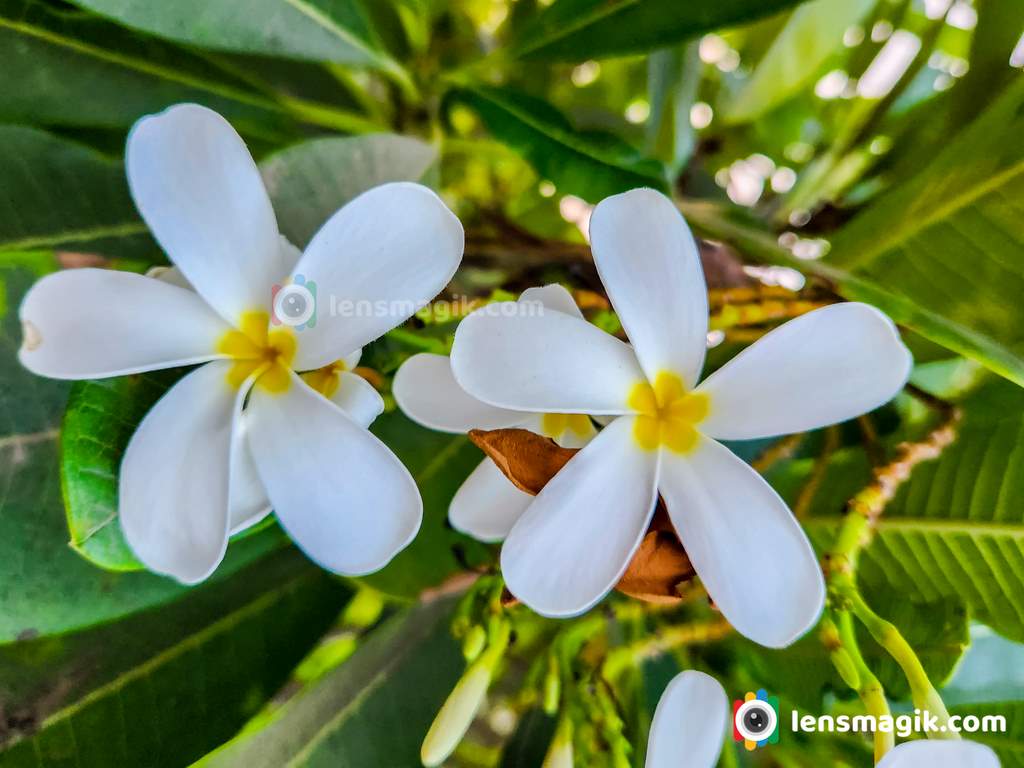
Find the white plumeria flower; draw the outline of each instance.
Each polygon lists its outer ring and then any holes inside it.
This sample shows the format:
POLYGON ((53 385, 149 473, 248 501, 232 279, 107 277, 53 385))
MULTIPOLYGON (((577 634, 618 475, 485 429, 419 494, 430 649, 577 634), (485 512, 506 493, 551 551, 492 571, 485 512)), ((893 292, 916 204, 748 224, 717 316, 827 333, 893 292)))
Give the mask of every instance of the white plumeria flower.
POLYGON ((474 397, 497 407, 530 412, 583 413, 616 417, 547 484, 510 532, 502 550, 502 568, 509 590, 538 613, 553 617, 577 616, 597 603, 619 581, 648 528, 660 491, 679 537, 713 601, 740 633, 768 647, 785 647, 816 623, 824 604, 824 579, 807 537, 781 498, 753 469, 716 440, 751 439, 807 430, 849 419, 889 401, 904 385, 913 362, 893 323, 875 308, 855 303, 835 305, 806 314, 769 333, 697 386, 705 355, 708 320, 707 295, 697 246, 682 216, 668 198, 650 189, 639 189, 603 200, 589 222, 593 255, 605 288, 633 347, 583 321, 556 312, 533 318, 477 312, 464 319, 457 330, 451 359, 456 381, 474 397))
POLYGON ((714 768, 717 764, 729 724, 729 703, 727 695, 718 681, 704 673, 690 670, 678 674, 667 686, 656 708, 651 725, 645 768, 714 768))
MULTIPOLYGON (((522 428, 549 437, 565 448, 580 448, 597 434, 588 416, 577 414, 530 414, 493 407, 474 398, 463 390, 453 378, 449 357, 422 352, 404 362, 394 377, 393 391, 397 404, 409 418, 430 429, 462 435, 473 429, 522 428)), ((490 542, 503 540, 534 497, 515 487, 490 459, 485 458, 467 478, 454 496, 449 507, 449 519, 454 528, 481 541, 490 542)), ((558 284, 524 290, 517 303, 523 312, 542 311, 561 312, 582 319, 582 314, 568 291, 558 284)))
POLYGON ((36 374, 65 379, 101 378, 205 362, 174 385, 145 416, 128 445, 120 472, 119 515, 127 541, 145 566, 189 584, 204 580, 222 559, 230 532, 250 525, 273 506, 283 527, 312 560, 335 572, 357 576, 380 569, 417 534, 423 505, 414 481, 395 455, 365 428, 384 408, 379 394, 351 371, 361 347, 400 323, 443 288, 461 261, 464 233, 458 220, 429 188, 407 183, 386 184, 364 193, 331 217, 301 255, 279 235, 275 216, 257 168, 241 138, 221 116, 205 108, 187 103, 138 121, 129 136, 126 160, 131 194, 153 234, 180 271, 158 279, 117 271, 78 269, 46 276, 28 292, 19 311, 26 333, 20 361, 36 374), (324 312, 300 331, 270 322, 273 290, 286 283, 301 284, 303 275, 334 305, 388 309, 349 317, 324 312))
POLYGON ((877 764, 877 768, 1000 768, 1000 761, 995 752, 989 747, 976 742, 966 741, 925 740, 904 743, 895 747, 877 764))

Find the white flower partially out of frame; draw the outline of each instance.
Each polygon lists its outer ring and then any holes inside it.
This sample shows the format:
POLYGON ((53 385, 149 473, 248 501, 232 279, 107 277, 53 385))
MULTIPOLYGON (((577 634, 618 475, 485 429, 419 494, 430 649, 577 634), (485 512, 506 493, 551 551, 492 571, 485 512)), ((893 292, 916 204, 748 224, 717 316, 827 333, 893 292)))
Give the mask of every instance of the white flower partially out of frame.
MULTIPOLYGON (((422 353, 411 357, 400 366, 394 378, 393 391, 398 406, 409 418, 430 429, 462 435, 473 429, 522 428, 549 437, 565 448, 580 448, 592 439, 596 431, 590 419, 585 415, 530 414, 493 407, 470 396, 455 381, 448 356, 422 353)), ((454 528, 482 541, 491 542, 503 539, 528 506, 533 497, 515 487, 490 459, 485 458, 466 479, 453 497, 449 507, 449 519, 454 528)), ((518 303, 526 311, 533 305, 538 305, 542 311, 561 312, 582 319, 582 315, 569 292, 556 284, 524 290, 518 303)))
POLYGON ((1000 768, 1000 761, 994 751, 988 746, 972 741, 924 740, 900 744, 886 754, 876 768, 1000 768))
POLYGON ((728 728, 730 714, 728 697, 719 682, 705 673, 690 670, 682 672, 672 679, 660 698, 651 724, 645 768, 713 768, 717 763, 728 728))
POLYGON ((808 430, 849 419, 888 402, 904 385, 913 362, 893 323, 875 308, 859 303, 837 304, 804 315, 770 332, 700 384, 708 323, 707 294, 697 246, 682 216, 668 198, 653 190, 639 189, 603 200, 592 213, 590 232, 595 266, 633 347, 579 319, 555 312, 536 317, 477 311, 457 328, 451 359, 456 381, 473 397, 500 408, 530 412, 582 413, 616 417, 547 484, 509 533, 501 554, 502 570, 510 591, 540 614, 553 617, 575 616, 591 608, 619 581, 648 528, 660 492, 690 560, 718 608, 740 633, 767 647, 786 647, 816 623, 824 606, 824 579, 808 538, 781 498, 753 469, 716 440, 752 439, 808 430))
POLYGON ((258 170, 242 139, 221 116, 199 105, 183 104, 138 121, 129 135, 126 156, 128 181, 135 203, 159 244, 178 268, 161 279, 98 269, 69 270, 44 277, 27 294, 19 311, 26 333, 20 361, 36 374, 63 379, 101 378, 205 362, 174 385, 148 412, 128 444, 120 471, 119 515, 127 541, 144 566, 188 584, 204 580, 222 560, 230 533, 252 524, 273 507, 282 526, 311 559, 337 574, 360 575, 380 569, 417 534, 423 503, 413 479, 394 454, 366 429, 384 406, 374 388, 351 371, 361 347, 407 319, 399 310, 361 318, 322 316, 300 332, 270 322, 272 287, 300 274, 316 282, 320 296, 404 309, 432 299, 452 277, 462 257, 464 233, 458 220, 430 189, 411 183, 384 184, 359 196, 329 218, 301 255, 279 235, 276 219, 258 170))

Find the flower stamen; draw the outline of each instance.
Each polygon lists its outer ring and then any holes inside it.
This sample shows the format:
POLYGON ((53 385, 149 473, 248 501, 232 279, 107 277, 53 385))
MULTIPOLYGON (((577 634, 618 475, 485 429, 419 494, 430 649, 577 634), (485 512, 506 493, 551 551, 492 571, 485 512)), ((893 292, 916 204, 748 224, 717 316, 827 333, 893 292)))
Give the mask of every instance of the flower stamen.
POLYGON ((236 389, 253 375, 257 373, 256 385, 271 393, 278 394, 287 391, 291 381, 290 372, 296 351, 296 339, 294 333, 288 328, 269 330, 269 314, 262 311, 251 311, 243 314, 239 328, 229 331, 222 336, 216 350, 234 361, 227 375, 228 384, 236 389))
POLYGON ((702 393, 688 392, 681 378, 674 373, 660 372, 656 378, 653 386, 645 381, 633 386, 627 402, 637 413, 634 436, 638 444, 645 450, 653 450, 663 445, 670 450, 679 453, 687 453, 695 447, 698 439, 696 425, 707 417, 709 410, 709 397, 702 393))

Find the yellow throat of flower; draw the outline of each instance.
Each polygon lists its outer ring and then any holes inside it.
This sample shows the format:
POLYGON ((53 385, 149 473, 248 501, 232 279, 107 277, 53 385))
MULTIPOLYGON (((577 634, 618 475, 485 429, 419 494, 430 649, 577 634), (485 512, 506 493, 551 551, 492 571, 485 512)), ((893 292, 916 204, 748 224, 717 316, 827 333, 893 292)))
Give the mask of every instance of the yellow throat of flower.
POLYGON ((251 376, 259 372, 255 384, 268 392, 278 394, 287 391, 291 382, 290 370, 295 356, 297 343, 294 332, 289 328, 269 330, 269 315, 261 310, 243 313, 239 327, 224 334, 219 341, 217 351, 234 360, 227 376, 228 384, 237 389, 251 376))
POLYGON ((680 376, 667 372, 661 372, 657 376, 653 385, 645 381, 634 386, 629 395, 628 403, 637 413, 634 436, 638 444, 645 450, 653 450, 661 446, 678 453, 687 453, 696 446, 698 439, 696 425, 709 415, 709 400, 707 395, 687 391, 680 376))
POLYGON ((550 413, 542 415, 541 432, 547 437, 557 440, 567 432, 571 432, 581 438, 586 437, 594 432, 589 416, 582 414, 571 414, 550 413))

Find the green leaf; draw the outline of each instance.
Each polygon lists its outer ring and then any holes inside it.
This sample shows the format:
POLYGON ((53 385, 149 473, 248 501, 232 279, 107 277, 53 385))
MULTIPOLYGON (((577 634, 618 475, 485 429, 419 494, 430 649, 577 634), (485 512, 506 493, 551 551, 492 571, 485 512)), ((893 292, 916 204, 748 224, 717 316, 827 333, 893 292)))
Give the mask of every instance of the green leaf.
POLYGON ((525 29, 511 49, 512 54, 519 57, 574 61, 644 52, 676 43, 719 28, 736 25, 755 20, 797 4, 801 0, 717 0, 713 2, 680 2, 676 0, 558 0, 525 29))
POLYGON ((972 733, 962 733, 963 738, 986 744, 996 751, 1001 763, 1002 768, 1024 768, 1024 701, 1009 701, 1002 703, 964 705, 951 708, 951 713, 962 717, 975 716, 981 718, 996 716, 1005 718, 1006 732, 972 733))
MULTIPOLYGON (((1009 383, 996 380, 964 401, 965 416, 956 441, 944 450, 939 458, 919 465, 877 522, 877 536, 863 554, 858 572, 861 582, 876 588, 888 587, 909 601, 928 602, 955 599, 968 605, 972 617, 989 625, 1011 639, 1024 640, 1024 510, 1018 502, 1024 492, 1024 391, 1009 383)), ((812 540, 821 550, 831 545, 841 520, 844 502, 867 482, 868 467, 861 452, 843 452, 832 462, 820 486, 824 493, 815 500, 814 513, 803 522, 812 540)), ((772 478, 784 497, 791 498, 810 469, 810 460, 796 462, 772 478)))
POLYGON ((648 95, 651 109, 646 128, 646 149, 650 155, 662 161, 669 170, 670 178, 675 178, 682 172, 696 145, 695 131, 692 126, 690 113, 699 88, 702 68, 696 42, 685 46, 655 51, 648 58, 648 95))
POLYGON ((749 77, 723 108, 723 117, 727 123, 748 122, 768 112, 802 90, 818 73, 834 52, 843 48, 842 40, 844 32, 863 18, 876 5, 876 0, 813 0, 798 7, 749 77))
MULTIPOLYGON (((347 593, 343 586, 293 552, 284 557, 252 567, 220 590, 202 589, 219 592, 220 606, 207 605, 204 612, 212 615, 169 642, 160 642, 160 634, 176 633, 186 605, 197 601, 199 594, 168 610, 155 611, 118 626, 120 635, 106 630, 102 635, 115 649, 96 646, 99 636, 78 644, 78 666, 112 663, 111 650, 136 657, 113 677, 81 698, 67 700, 55 713, 37 712, 45 717, 38 730, 0 754, 2 768, 57 768, 71 759, 77 767, 120 765, 177 766, 193 762, 234 734, 286 680, 292 668, 335 619, 347 593)), ((24 702, 11 701, 9 711, 24 711, 24 702)))
POLYGON ((455 97, 476 111, 494 137, 523 155, 533 166, 540 176, 553 182, 562 194, 573 194, 595 203, 608 196, 637 187, 651 187, 665 191, 667 186, 663 168, 655 161, 643 158, 635 149, 611 134, 576 131, 564 116, 548 104, 528 95, 510 90, 486 86, 460 90, 455 97))
MULTIPOLYGON (((22 296, 35 279, 56 267, 53 255, 0 253, 0 309, 2 316, 0 336, 0 514, 0 644, 33 637, 63 633, 107 622, 119 617, 181 598, 189 590, 165 578, 145 573, 114 573, 101 571, 78 556, 67 545, 68 533, 61 493, 57 445, 59 419, 68 388, 66 383, 35 377, 17 362, 20 328, 16 309, 22 296)), ((214 578, 219 580, 281 545, 283 538, 276 530, 240 542, 230 553, 214 578)))
MULTIPOLYGON (((58 10, 34 0, 0 0, 0 118, 8 121, 54 125, 118 129, 128 127, 140 117, 179 102, 199 102, 226 116, 244 134, 277 140, 291 135, 291 121, 283 107, 252 91, 243 81, 229 77, 199 56, 155 40, 143 38, 102 20, 76 11, 58 10)), ((160 4, 151 7, 171 7, 177 4, 160 4)))
POLYGON ((197 764, 197 768, 215 768, 244 765, 248 768, 314 767, 353 768, 384 766, 391 768, 414 768, 419 765, 420 745, 435 715, 464 669, 462 656, 448 629, 452 600, 445 599, 407 609, 370 633, 367 640, 346 662, 285 703, 262 729, 243 733, 197 764))
POLYGON ((61 248, 101 253, 106 255, 131 257, 157 254, 158 250, 130 199, 122 165, 86 148, 31 128, 0 125, 0 252, 36 249, 61 248))
MULTIPOLYGON (((715 204, 687 201, 679 205, 692 226, 704 236, 729 242, 741 250, 746 257, 761 263, 783 265, 826 280, 847 300, 871 303, 887 314, 893 321, 950 350, 976 361, 1019 385, 1024 386, 1024 357, 1014 349, 957 317, 970 312, 970 308, 959 306, 957 314, 951 314, 942 306, 924 306, 904 292, 905 282, 890 288, 868 276, 863 277, 828 262, 799 260, 778 245, 774 237, 764 231, 763 227, 750 221, 744 213, 715 204)), ((971 285, 967 277, 961 288, 964 297, 974 294, 976 312, 1007 316, 1014 304, 992 304, 986 286, 971 285)), ((928 291, 926 284, 919 279, 908 291, 928 291)), ((1006 327, 1024 328, 1018 321, 1006 327)), ((999 293, 1005 293, 1005 285, 999 285, 999 293)), ((957 306, 961 303, 958 297, 952 300, 957 306)))
POLYGON ((346 203, 374 186, 393 181, 417 181, 425 183, 437 165, 437 148, 417 139, 389 134, 378 134, 357 137, 315 139, 288 148, 266 158, 260 164, 264 182, 272 199, 282 234, 302 249, 328 218, 346 203))
POLYGON ((176 0, 170 3, 154 3, 147 0, 73 0, 75 4, 94 11, 127 26, 183 43, 200 47, 246 53, 360 65, 391 66, 390 61, 377 45, 365 9, 359 0, 248 0, 242 13, 234 0, 176 0))
POLYGON ((933 163, 911 180, 885 195, 835 235, 828 263, 859 277, 887 287, 902 300, 946 319, 946 330, 956 326, 976 342, 954 346, 942 328, 915 327, 922 335, 976 360, 1024 386, 1024 327, 1019 300, 1024 290, 1024 240, 1019 223, 1024 200, 1024 145, 1018 140, 1024 128, 1024 81, 1018 81, 940 153, 933 163))

